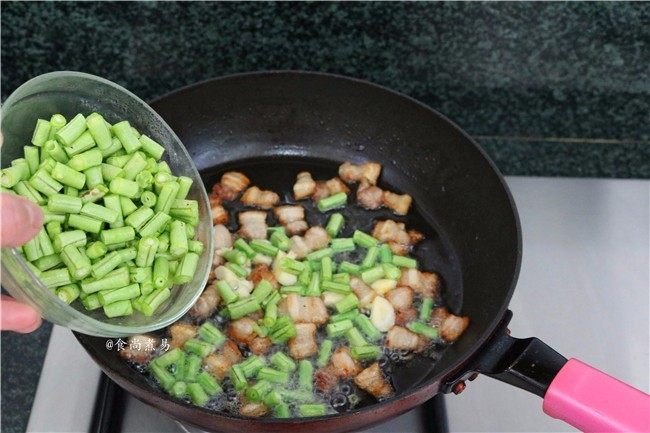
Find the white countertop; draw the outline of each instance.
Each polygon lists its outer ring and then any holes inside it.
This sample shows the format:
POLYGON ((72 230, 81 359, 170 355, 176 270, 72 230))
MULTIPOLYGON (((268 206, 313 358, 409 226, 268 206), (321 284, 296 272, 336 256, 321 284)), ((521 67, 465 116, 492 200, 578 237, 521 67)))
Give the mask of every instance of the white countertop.
MULTIPOLYGON (((523 233, 523 263, 518 286, 510 306, 515 315, 510 326, 514 337, 537 336, 567 357, 576 357, 648 393, 649 387, 649 315, 650 185, 649 181, 508 177, 508 181, 519 210, 523 233)), ((27 432, 68 432, 87 431, 100 372, 67 330, 55 326, 40 381, 27 432)), ((541 410, 542 400, 524 391, 486 377, 479 377, 460 395, 446 397, 450 430, 457 432, 535 432, 574 431, 563 423, 546 417, 541 410)), ((173 424, 137 401, 125 423, 125 431, 153 430, 157 428, 145 420, 156 417, 161 430, 176 429, 173 424)), ((398 423, 382 425, 380 431, 401 431, 398 423)))
MULTIPOLYGON (((520 278, 510 306, 514 316, 509 327, 514 337, 536 336, 568 358, 578 358, 646 392, 649 388, 649 263, 650 185, 649 181, 511 177, 507 180, 517 204, 523 232, 523 258, 520 278)), ((487 377, 479 377, 460 395, 446 397, 450 431, 462 432, 547 432, 576 430, 561 422, 547 417, 541 412, 542 400, 538 397, 487 377)))

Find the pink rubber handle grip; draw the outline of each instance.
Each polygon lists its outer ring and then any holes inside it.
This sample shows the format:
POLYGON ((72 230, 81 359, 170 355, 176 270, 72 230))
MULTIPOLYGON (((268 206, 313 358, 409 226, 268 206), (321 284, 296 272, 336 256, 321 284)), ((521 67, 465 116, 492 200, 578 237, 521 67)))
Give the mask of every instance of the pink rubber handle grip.
POLYGON ((564 421, 584 432, 625 432, 646 433, 650 432, 650 395, 632 387, 576 359, 570 359, 562 368, 553 380, 544 397, 543 409, 545 413, 553 417, 564 421))

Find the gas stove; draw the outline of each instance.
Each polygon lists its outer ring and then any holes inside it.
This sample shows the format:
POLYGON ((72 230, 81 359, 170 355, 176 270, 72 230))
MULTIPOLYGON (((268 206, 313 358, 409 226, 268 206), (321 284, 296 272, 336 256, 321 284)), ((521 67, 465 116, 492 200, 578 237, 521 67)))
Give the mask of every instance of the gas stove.
MULTIPOLYGON (((523 231, 523 261, 518 286, 510 306, 515 315, 509 327, 515 337, 537 336, 566 356, 579 358, 612 375, 647 392, 649 388, 649 317, 650 185, 649 181, 511 177, 506 179, 517 203, 523 231)), ((181 424, 123 392, 111 383, 85 353, 68 330, 54 326, 27 431, 32 432, 154 432, 199 433, 195 428, 181 424)), ((461 395, 439 396, 400 417, 370 429, 366 432, 542 432, 575 431, 571 427, 545 416, 541 410, 542 402, 538 397, 489 378, 479 377, 461 395)))

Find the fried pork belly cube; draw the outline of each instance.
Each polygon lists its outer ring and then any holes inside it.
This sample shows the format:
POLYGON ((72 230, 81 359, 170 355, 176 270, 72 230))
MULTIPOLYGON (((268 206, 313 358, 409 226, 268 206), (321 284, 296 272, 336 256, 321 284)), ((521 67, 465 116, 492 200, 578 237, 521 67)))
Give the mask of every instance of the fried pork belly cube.
POLYGON ((330 191, 325 181, 316 181, 314 191, 311 197, 314 203, 318 203, 322 199, 327 197, 330 195, 330 191))
POLYGON ((227 172, 222 175, 221 181, 213 186, 212 192, 224 201, 231 201, 235 199, 239 193, 245 189, 250 183, 250 181, 243 173, 231 171, 233 172, 227 172))
POLYGON ((315 251, 326 247, 330 241, 330 237, 323 227, 318 226, 314 226, 305 232, 304 239, 311 251, 315 251))
POLYGON ((223 206, 221 200, 216 195, 210 194, 209 197, 210 207, 211 205, 212 221, 213 225, 228 223, 229 217, 228 213, 223 206))
POLYGON ((265 280, 272 284, 275 289, 279 288, 279 284, 273 272, 269 266, 265 264, 256 264, 252 269, 249 278, 251 282, 256 286, 261 280, 265 280))
POLYGON ((232 235, 226 226, 218 224, 213 226, 213 241, 215 251, 221 250, 227 248, 231 248, 233 244, 233 240, 232 235))
POLYGON ((285 205, 274 208, 274 213, 276 217, 285 228, 288 235, 299 235, 305 232, 308 227, 305 218, 304 208, 299 205, 285 205))
POLYGON ((412 202, 412 197, 407 194, 399 194, 389 191, 383 191, 383 204, 390 209, 397 215, 406 215, 408 212, 412 202))
POLYGON ((233 321, 229 325, 227 331, 228 336, 235 341, 248 346, 253 353, 260 355, 266 354, 272 345, 270 338, 258 336, 254 329, 255 321, 250 315, 233 321))
POLYGON ((319 226, 315 226, 308 229, 303 237, 297 236, 291 236, 291 244, 290 251, 295 255, 297 259, 302 259, 309 253, 325 247, 328 245, 330 238, 325 229, 319 226))
POLYGON ((351 357, 349 349, 346 347, 340 347, 332 354, 329 366, 335 375, 340 378, 349 378, 354 376, 360 372, 362 368, 360 363, 351 357))
POLYGON ((392 220, 385 220, 376 222, 372 235, 380 241, 388 243, 393 253, 400 255, 406 255, 411 249, 414 244, 424 238, 422 234, 414 230, 406 232, 404 223, 399 223, 392 220))
POLYGON ((227 340, 219 351, 209 355, 203 359, 203 364, 206 370, 217 379, 222 380, 227 375, 229 368, 243 358, 236 343, 230 340, 227 340))
POLYGON ((393 393, 392 387, 382 373, 378 363, 376 362, 359 373, 354 380, 356 385, 372 395, 376 398, 383 398, 391 396, 393 393))
POLYGON ((329 195, 333 195, 342 192, 348 193, 350 190, 344 182, 338 177, 335 177, 325 182, 329 192, 329 195))
POLYGON ((358 165, 348 162, 344 162, 339 168, 339 177, 348 183, 360 182, 366 180, 370 185, 375 185, 381 172, 382 167, 379 163, 373 162, 368 162, 358 165))
POLYGON ((160 340, 158 338, 148 335, 135 335, 129 337, 126 344, 122 350, 118 352, 121 357, 126 360, 142 364, 148 363, 151 359, 154 349, 160 344, 160 340))
POLYGON ((423 297, 428 298, 435 298, 438 294, 442 283, 440 278, 437 273, 424 272, 411 268, 403 268, 398 284, 401 286, 408 286, 423 297))
POLYGON ((240 200, 244 205, 258 207, 264 209, 269 209, 278 204, 280 200, 280 198, 278 194, 272 191, 266 190, 262 190, 256 186, 252 186, 245 191, 240 200))
POLYGON ((245 189, 251 181, 243 174, 239 172, 227 172, 222 177, 219 183, 216 183, 212 188, 211 195, 221 201, 230 201, 235 200, 239 193, 245 189))
POLYGON ((246 211, 239 213, 238 218, 240 226, 239 233, 241 236, 249 240, 256 239, 266 239, 267 233, 266 212, 262 211, 246 211))
POLYGON ((171 337, 170 346, 171 349, 178 347, 182 347, 185 343, 188 340, 195 337, 197 333, 197 326, 193 325, 189 323, 178 322, 171 325, 168 329, 169 333, 171 337))
POLYGON ((353 291, 359 300, 361 308, 369 309, 371 306, 373 301, 377 294, 371 287, 367 285, 359 278, 354 276, 350 278, 350 285, 353 291))
POLYGON ((349 189, 341 179, 337 177, 331 179, 326 181, 317 181, 314 193, 312 195, 312 200, 316 203, 322 199, 328 197, 337 193, 342 192, 348 193, 349 189))
POLYGON ((300 221, 294 221, 287 224, 285 226, 286 233, 290 236, 303 234, 308 228, 308 226, 307 222, 303 220, 298 220, 300 221))
POLYGON ((338 377, 330 366, 324 368, 318 369, 314 374, 314 382, 316 389, 322 392, 328 392, 334 389, 337 385, 339 381, 338 377))
POLYGON ((294 254, 297 259, 301 259, 311 252, 311 250, 305 240, 302 236, 295 235, 290 238, 290 251, 294 254))
POLYGON ((370 184, 364 179, 357 189, 356 198, 357 196, 357 202, 363 207, 370 210, 374 210, 380 208, 383 204, 384 191, 378 187, 370 184))
POLYGON ((318 346, 316 342, 316 325, 312 323, 298 323, 295 325, 296 331, 296 336, 288 340, 289 353, 292 358, 299 360, 311 357, 318 352, 318 346))
POLYGON ((227 335, 232 339, 237 342, 244 344, 249 344, 257 335, 254 330, 254 326, 256 323, 252 318, 244 317, 236 320, 231 321, 227 329, 227 335))
POLYGON ((423 350, 427 343, 425 338, 403 327, 395 325, 389 330, 386 339, 386 347, 396 350, 406 350, 416 352, 423 350))
POLYGON ((450 313, 444 306, 433 310, 430 324, 439 328, 441 338, 448 342, 456 341, 462 334, 468 326, 470 321, 468 316, 457 316, 450 313))
POLYGON ((268 408, 265 404, 260 402, 256 403, 252 402, 246 402, 239 408, 239 415, 246 417, 262 417, 268 413, 268 408))
POLYGON ((220 299, 215 286, 211 284, 206 287, 200 296, 189 311, 190 317, 197 319, 205 319, 212 315, 217 309, 220 299))
POLYGON ((309 172, 300 172, 297 176, 296 182, 293 187, 294 197, 296 200, 300 200, 306 198, 310 196, 315 193, 316 187, 316 183, 309 172))
POLYGON ((251 341, 248 345, 250 349, 254 354, 259 355, 266 355, 270 349, 273 344, 270 338, 266 337, 257 337, 251 341))
POLYGON ((329 318, 329 314, 325 305, 321 298, 317 297, 304 297, 294 293, 290 293, 287 297, 281 300, 278 305, 279 313, 284 313, 289 315, 295 323, 312 323, 318 325, 326 323, 329 318))
POLYGON ((401 311, 406 310, 412 307, 414 295, 413 291, 411 288, 403 286, 399 286, 394 289, 389 291, 384 295, 387 300, 392 304, 396 311, 401 311))
POLYGON ((407 324, 416 320, 418 316, 418 311, 414 308, 409 308, 395 312, 395 324, 401 326, 406 326, 407 324))

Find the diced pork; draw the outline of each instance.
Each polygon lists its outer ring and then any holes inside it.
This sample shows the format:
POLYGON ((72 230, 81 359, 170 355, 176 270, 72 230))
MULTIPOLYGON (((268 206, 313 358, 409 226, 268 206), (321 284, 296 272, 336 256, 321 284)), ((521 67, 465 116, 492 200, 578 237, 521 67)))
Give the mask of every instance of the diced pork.
POLYGON ((218 224, 213 227, 213 242, 215 250, 220 250, 226 248, 231 248, 233 244, 232 234, 230 232, 227 227, 221 224, 218 224))
POLYGON ((274 209, 274 214, 279 221, 285 228, 288 235, 298 235, 304 233, 308 228, 305 218, 304 208, 299 205, 285 205, 283 206, 279 206, 274 209))
POLYGON ((227 340, 218 352, 211 354, 205 358, 204 357, 203 364, 207 371, 221 381, 226 376, 231 366, 239 361, 243 357, 236 343, 230 340, 227 340))
POLYGON ((400 285, 409 287, 422 296, 426 298, 434 298, 438 295, 441 284, 441 278, 436 273, 422 272, 412 268, 404 268, 402 271, 399 282, 400 285))
POLYGON ((457 316, 450 313, 445 307, 435 308, 432 314, 431 324, 439 328, 441 338, 448 342, 456 341, 462 334, 469 325, 469 317, 465 316, 457 316))
POLYGON ((258 207, 264 209, 269 209, 279 203, 280 198, 278 194, 272 191, 262 190, 256 186, 252 186, 245 191, 241 198, 241 202, 247 206, 251 206, 258 207))
POLYGON ((318 351, 318 347, 316 341, 316 325, 312 323, 298 323, 295 325, 296 331, 296 335, 288 341, 289 353, 291 357, 297 360, 308 358, 317 353, 318 351))
POLYGON ((228 223, 229 217, 228 213, 222 204, 222 200, 215 195, 210 193, 209 197, 210 207, 211 205, 212 221, 213 225, 228 223))
POLYGON ((328 392, 334 389, 338 383, 339 380, 337 376, 334 372, 331 366, 326 367, 318 370, 314 373, 314 382, 316 389, 322 392, 328 392))
POLYGON ((358 188, 356 193, 357 201, 362 207, 372 210, 380 208, 382 206, 383 202, 384 191, 378 187, 370 184, 364 180, 358 188))
POLYGON ((390 191, 383 191, 383 204, 387 207, 391 209, 395 214, 400 215, 405 215, 407 214, 412 202, 412 197, 406 193, 401 195, 390 191))
POLYGON ((297 176, 296 182, 293 187, 294 197, 297 201, 308 197, 314 194, 316 188, 316 184, 309 172, 300 172, 297 176))
POLYGON ((385 220, 383 221, 378 221, 375 225, 372 234, 373 236, 383 242, 387 242, 395 254, 403 255, 409 252, 412 246, 411 237, 405 229, 404 223, 399 223, 392 220, 385 220))
POLYGON ((194 338, 197 332, 197 327, 189 323, 178 322, 171 325, 168 329, 169 333, 171 337, 170 346, 172 349, 178 347, 182 347, 188 339, 194 338))
POLYGON ((333 373, 340 378, 348 378, 354 376, 361 371, 361 364, 351 357, 348 347, 340 347, 331 355, 330 366, 333 373))
POLYGON ((339 168, 339 177, 348 183, 366 181, 372 185, 376 184, 381 171, 382 166, 378 163, 374 162, 368 162, 358 165, 348 162, 344 162, 339 168))
POLYGON ((248 417, 261 417, 267 414, 269 408, 265 404, 260 402, 256 403, 250 402, 245 402, 240 408, 239 413, 241 416, 248 417))
POLYGON ((189 311, 190 317, 197 319, 204 319, 212 315, 216 310, 220 300, 218 293, 214 285, 207 285, 201 295, 189 311))
POLYGON ((363 282, 364 281, 357 277, 350 277, 350 285, 353 291, 359 300, 361 308, 370 308, 374 299, 378 294, 370 287, 363 282))
POLYGON ((266 280, 274 286, 272 287, 278 288, 279 286, 278 282, 274 274, 268 265, 264 264, 258 264, 253 267, 249 276, 250 281, 256 285, 262 280, 266 280))
POLYGON ((291 239, 291 244, 290 251, 294 253, 297 259, 301 259, 311 252, 324 248, 328 245, 330 238, 327 232, 321 226, 313 226, 306 231, 303 237, 297 236, 293 236, 291 239))
POLYGON ((413 291, 411 288, 403 286, 398 286, 398 287, 388 292, 384 295, 388 301, 392 304, 396 311, 406 310, 412 307, 413 299, 413 291))
POLYGON ((426 340, 419 335, 403 327, 395 325, 388 332, 386 340, 386 346, 391 349, 400 350, 405 350, 417 352, 421 351, 426 344, 426 340))
POLYGON ((253 239, 266 239, 267 233, 266 212, 262 211, 247 211, 243 212, 240 212, 238 216, 240 226, 239 233, 242 236, 250 240, 253 239))
POLYGON ((279 302, 278 308, 290 316, 295 323, 312 323, 318 325, 326 323, 329 317, 326 307, 321 298, 317 297, 305 297, 292 293, 279 302))
POLYGON ((158 338, 147 335, 135 335, 129 337, 126 344, 123 349, 118 352, 123 359, 142 364, 146 364, 151 359, 154 349, 159 345, 160 341, 158 338))
POLYGON ((255 321, 247 317, 244 317, 230 322, 227 331, 227 335, 231 338, 237 342, 248 345, 257 335, 254 330, 255 321))
POLYGON ((378 364, 376 362, 359 373, 354 380, 356 385, 372 395, 376 398, 385 398, 393 394, 393 390, 388 380, 384 377, 378 364))

